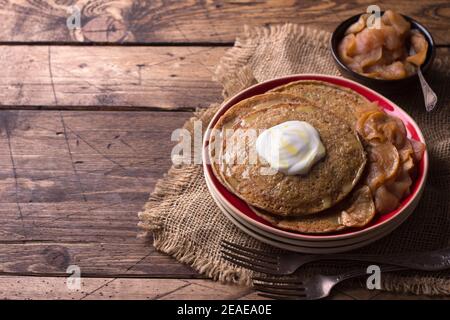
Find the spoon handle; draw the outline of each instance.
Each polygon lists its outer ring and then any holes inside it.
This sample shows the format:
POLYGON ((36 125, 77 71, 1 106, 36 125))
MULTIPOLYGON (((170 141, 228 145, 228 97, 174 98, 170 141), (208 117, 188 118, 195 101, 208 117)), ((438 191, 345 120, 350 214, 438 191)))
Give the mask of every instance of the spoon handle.
POLYGON ((437 103, 437 96, 436 94, 429 85, 424 77, 420 68, 419 66, 418 71, 418 75, 422 89, 422 92, 424 97, 425 107, 428 112, 432 111, 436 105, 437 103))

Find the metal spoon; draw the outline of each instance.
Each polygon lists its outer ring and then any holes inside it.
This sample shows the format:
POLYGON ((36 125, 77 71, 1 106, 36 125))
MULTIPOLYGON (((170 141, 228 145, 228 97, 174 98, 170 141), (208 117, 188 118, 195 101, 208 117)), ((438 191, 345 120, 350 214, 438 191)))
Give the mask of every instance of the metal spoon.
MULTIPOLYGON (((426 111, 429 112, 433 110, 437 103, 437 96, 424 77, 419 64, 418 64, 417 68, 417 72, 420 82, 424 99, 426 111)), ((417 53, 411 45, 409 53, 410 55, 414 55, 417 53)))

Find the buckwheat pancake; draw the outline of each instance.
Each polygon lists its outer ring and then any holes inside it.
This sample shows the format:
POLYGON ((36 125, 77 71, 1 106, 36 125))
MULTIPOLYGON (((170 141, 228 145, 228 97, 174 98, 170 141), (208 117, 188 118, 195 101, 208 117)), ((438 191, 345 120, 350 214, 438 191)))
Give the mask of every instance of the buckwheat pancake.
POLYGON ((328 112, 332 112, 347 122, 347 124, 354 128, 357 118, 356 114, 361 107, 366 105, 370 102, 366 98, 352 90, 334 85, 330 83, 313 80, 301 80, 293 82, 274 88, 269 92, 275 92, 292 94, 302 98, 314 104, 319 106, 328 112))
POLYGON ((252 112, 258 109, 259 110, 270 108, 273 105, 281 103, 301 103, 308 104, 308 100, 293 94, 273 92, 274 93, 268 93, 257 95, 241 101, 236 104, 231 108, 222 116, 218 122, 215 127, 216 128, 221 124, 222 129, 226 129, 233 126, 234 124, 233 120, 240 121, 239 117, 252 112))
MULTIPOLYGON (((213 129, 213 130, 225 130, 233 127, 236 123, 240 121, 240 117, 256 110, 267 110, 273 105, 281 103, 308 103, 308 101, 296 95, 291 94, 274 92, 275 93, 267 93, 251 97, 241 101, 234 105, 223 115, 221 117, 213 129)), ((222 175, 222 171, 217 169, 217 166, 213 165, 212 167, 215 174, 221 181, 223 184, 228 185, 225 178, 222 175)), ((212 133, 210 140, 210 144, 214 144, 216 136, 212 133)), ((215 158, 214 150, 210 150, 211 159, 215 158)), ((233 191, 230 186, 230 191, 233 191)))
POLYGON ((294 216, 318 213, 333 206, 350 193, 362 174, 366 161, 365 153, 357 135, 354 130, 335 114, 328 112, 310 103, 283 103, 273 104, 262 102, 267 98, 254 97, 243 101, 230 108, 218 121, 214 128, 215 133, 210 141, 210 152, 213 169, 221 182, 232 192, 248 203, 254 206, 280 216, 294 216), (284 122, 293 120, 305 121, 313 126, 318 132, 326 151, 325 157, 313 166, 307 175, 286 175, 280 172, 271 170, 269 166, 260 159, 254 161, 256 137, 259 132, 284 122), (227 137, 222 129, 233 129, 233 133, 227 137), (232 147, 226 147, 234 141, 232 147), (253 136, 247 132, 254 132, 253 136))
POLYGON ((253 210, 256 214, 276 227, 286 230, 304 233, 326 233, 339 231, 353 227, 361 227, 367 225, 373 218, 376 212, 375 207, 369 187, 364 185, 356 188, 351 194, 337 205, 322 212, 316 215, 310 215, 302 217, 279 217, 259 209, 253 208, 253 210))

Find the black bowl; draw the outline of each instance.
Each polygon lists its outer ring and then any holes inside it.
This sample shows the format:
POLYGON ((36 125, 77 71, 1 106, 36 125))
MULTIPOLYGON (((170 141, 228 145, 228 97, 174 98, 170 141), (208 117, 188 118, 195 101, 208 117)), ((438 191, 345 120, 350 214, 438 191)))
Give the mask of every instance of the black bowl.
MULTIPOLYGON (((346 20, 340 24, 338 26, 333 33, 331 39, 331 50, 334 61, 343 76, 361 83, 369 87, 383 91, 387 91, 403 89, 410 87, 418 81, 418 75, 415 74, 402 79, 394 80, 387 80, 370 78, 357 73, 344 64, 339 58, 337 49, 340 42, 343 38, 345 33, 349 26, 356 22, 359 18, 361 14, 358 14, 346 20)), ((405 19, 411 23, 411 29, 417 29, 424 35, 426 40, 428 43, 428 50, 426 59, 424 63, 421 67, 421 71, 425 74, 430 69, 435 57, 435 46, 433 38, 429 31, 421 24, 408 16, 402 15, 405 19)))

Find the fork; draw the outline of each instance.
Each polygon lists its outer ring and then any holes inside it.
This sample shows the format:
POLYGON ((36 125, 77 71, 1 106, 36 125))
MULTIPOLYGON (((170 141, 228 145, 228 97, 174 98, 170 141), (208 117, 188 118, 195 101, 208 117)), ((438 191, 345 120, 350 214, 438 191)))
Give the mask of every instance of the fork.
MULTIPOLYGON (((334 286, 343 281, 360 276, 367 275, 366 270, 362 269, 357 269, 340 274, 329 276, 317 274, 303 280, 294 278, 288 279, 265 278, 253 277, 253 286, 259 292, 258 294, 262 296, 274 299, 297 300, 314 300, 321 299, 328 296, 334 286)), ((390 272, 394 271, 405 270, 404 268, 393 266, 384 266, 381 270, 381 272, 390 272)))
POLYGON ((301 267, 309 263, 318 261, 333 260, 356 261, 390 265, 416 270, 431 271, 435 271, 444 270, 450 268, 450 247, 434 251, 393 255, 342 254, 310 255, 289 252, 285 253, 272 254, 255 249, 246 247, 223 240, 221 249, 222 257, 226 260, 234 264, 257 272, 274 275, 288 275, 292 274, 301 267))

